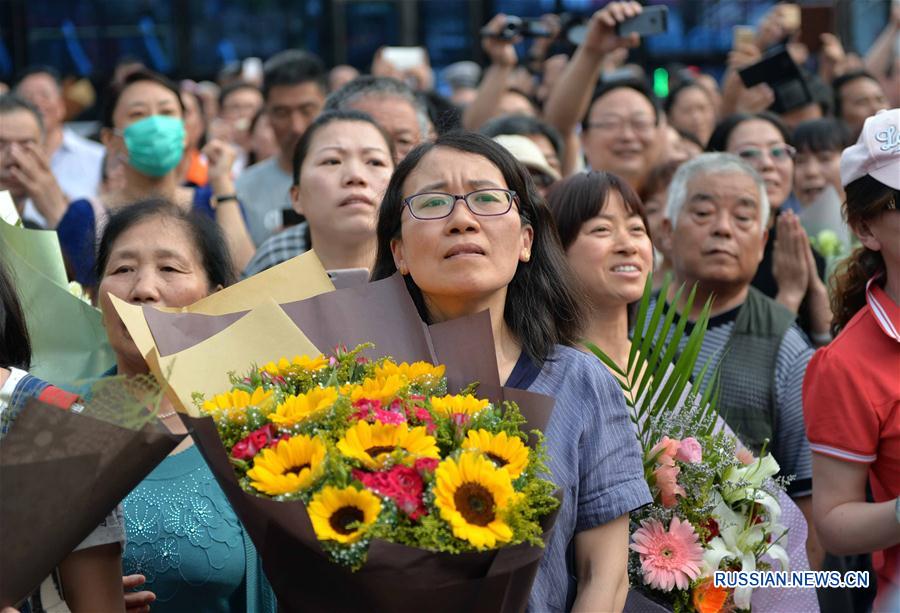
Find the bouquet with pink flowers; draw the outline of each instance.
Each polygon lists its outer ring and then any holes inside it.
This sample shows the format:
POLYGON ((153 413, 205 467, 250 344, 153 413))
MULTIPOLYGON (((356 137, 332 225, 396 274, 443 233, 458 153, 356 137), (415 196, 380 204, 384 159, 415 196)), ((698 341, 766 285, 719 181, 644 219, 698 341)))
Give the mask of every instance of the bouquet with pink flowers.
MULTIPOLYGON (((643 451, 645 477, 655 501, 631 515, 630 582, 646 596, 675 611, 696 611, 707 613, 750 608, 751 588, 726 589, 714 586, 712 579, 714 571, 765 570, 778 561, 781 570, 788 570, 788 556, 785 549, 786 529, 781 523, 782 510, 778 498, 786 483, 775 478, 780 466, 764 448, 758 458, 748 451, 718 416, 715 406, 717 396, 715 379, 698 399, 689 385, 709 316, 709 302, 674 361, 687 320, 661 301, 651 308, 648 290, 639 308, 628 367, 622 370, 595 346, 590 349, 619 376, 643 451)), ((682 313, 691 313, 692 293, 682 313)), ((668 295, 665 285, 660 295, 668 295)))

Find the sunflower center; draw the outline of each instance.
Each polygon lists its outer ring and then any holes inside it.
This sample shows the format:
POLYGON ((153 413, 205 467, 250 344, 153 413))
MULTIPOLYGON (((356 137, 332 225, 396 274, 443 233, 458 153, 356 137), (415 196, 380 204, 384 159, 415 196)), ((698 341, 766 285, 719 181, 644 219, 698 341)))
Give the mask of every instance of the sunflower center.
POLYGON ((393 452, 396 448, 396 446, 386 445, 388 446, 376 446, 370 447, 365 450, 367 454, 374 458, 381 454, 385 453, 389 453, 393 452))
POLYGON ((489 452, 485 454, 497 467, 501 468, 507 465, 509 463, 506 459, 489 452))
POLYGON ((330 517, 329 522, 332 528, 338 533, 344 535, 348 535, 354 533, 355 529, 347 527, 356 522, 362 522, 364 519, 363 511, 354 506, 344 506, 335 511, 330 517))
POLYGON ((480 526, 486 526, 495 519, 494 500, 489 490, 480 484, 468 482, 461 485, 454 494, 454 502, 457 510, 468 523, 480 526))
POLYGON ((298 476, 305 469, 311 468, 309 463, 305 463, 297 466, 289 466, 285 468, 285 474, 293 474, 298 476))

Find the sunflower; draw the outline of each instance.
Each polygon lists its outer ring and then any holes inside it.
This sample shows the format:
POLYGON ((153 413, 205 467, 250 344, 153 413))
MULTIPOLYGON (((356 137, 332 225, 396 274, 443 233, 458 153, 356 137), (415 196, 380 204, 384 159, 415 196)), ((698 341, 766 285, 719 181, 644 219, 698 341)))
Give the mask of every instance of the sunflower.
POLYGON ((479 399, 470 394, 464 396, 460 395, 449 395, 442 397, 430 397, 431 406, 438 414, 446 416, 451 416, 455 414, 460 414, 472 416, 478 413, 490 404, 488 400, 484 399, 479 399))
POLYGON ((204 401, 202 409, 205 413, 210 414, 221 411, 227 416, 236 417, 243 413, 243 410, 250 406, 260 406, 272 396, 273 390, 266 391, 259 387, 253 391, 252 395, 244 390, 240 389, 234 389, 228 392, 216 395, 210 400, 204 401))
POLYGON ((505 432, 494 434, 486 430, 480 429, 468 431, 466 440, 462 443, 462 449, 467 450, 479 451, 489 459, 499 468, 503 468, 509 472, 511 479, 517 479, 522 473, 528 464, 529 450, 519 437, 510 436, 505 432))
POLYGON ((349 388, 352 403, 362 399, 377 400, 385 405, 389 405, 390 403, 405 386, 405 381, 397 374, 384 377, 378 377, 374 379, 366 378, 362 384, 349 388))
POLYGON ((496 468, 491 461, 481 455, 465 453, 456 460, 448 458, 441 462, 435 472, 435 504, 440 509, 441 517, 450 524, 454 535, 481 549, 495 547, 497 542, 508 542, 514 537, 511 529, 501 516, 516 498, 509 474, 506 470, 496 468))
POLYGON ((396 424, 385 424, 379 421, 372 424, 364 421, 359 421, 345 432, 344 436, 337 445, 340 452, 348 457, 358 459, 369 469, 378 469, 383 465, 389 455, 398 450, 402 451, 414 458, 440 458, 439 451, 434 437, 427 435, 425 427, 417 427, 410 429, 406 423, 396 424))
POLYGON ((445 366, 441 365, 435 366, 427 362, 421 361, 415 362, 411 364, 404 362, 399 365, 389 360, 385 360, 380 366, 376 366, 375 373, 376 377, 382 378, 386 378, 392 375, 398 375, 403 378, 408 382, 414 384, 431 384, 435 383, 443 377, 445 372, 445 366))
POLYGON ((290 361, 284 357, 280 358, 277 363, 271 361, 259 369, 260 373, 264 371, 273 376, 283 376, 293 371, 299 370, 312 371, 317 371, 324 368, 329 364, 328 360, 325 356, 321 354, 313 358, 306 355, 296 356, 290 361))
POLYGON ((247 473, 253 487, 261 492, 272 496, 297 492, 310 486, 316 477, 326 454, 326 446, 319 438, 303 435, 280 441, 275 447, 264 449, 254 460, 254 466, 247 473))
POLYGON ((307 508, 315 533, 320 540, 330 540, 342 543, 351 543, 357 541, 363 534, 365 530, 375 522, 381 510, 380 498, 368 490, 358 490, 351 486, 341 489, 331 486, 326 486, 314 495, 307 508))
POLYGON ((270 421, 283 428, 289 428, 299 423, 313 415, 333 405, 337 399, 337 390, 331 387, 315 388, 306 393, 287 397, 269 416, 270 421))

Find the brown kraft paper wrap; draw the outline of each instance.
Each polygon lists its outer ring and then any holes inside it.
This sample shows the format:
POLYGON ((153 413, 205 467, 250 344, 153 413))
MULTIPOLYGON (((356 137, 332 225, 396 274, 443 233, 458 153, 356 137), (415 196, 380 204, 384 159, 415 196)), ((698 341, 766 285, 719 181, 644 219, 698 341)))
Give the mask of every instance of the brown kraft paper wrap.
MULTIPOLYGON (((364 566, 354 573, 328 559, 318 542, 302 502, 277 502, 250 494, 241 489, 211 417, 180 415, 261 555, 265 572, 283 609, 289 611, 520 611, 524 610, 544 548, 525 545, 457 555, 433 552, 373 539, 364 566)), ((524 428, 544 430, 553 407, 553 398, 500 386, 488 312, 428 327, 422 323, 400 276, 325 294, 280 306, 316 347, 327 351, 340 344, 352 347, 362 342, 376 343, 369 357, 389 355, 398 361, 424 360, 445 365, 451 394, 473 381, 481 382, 477 394, 495 401, 515 400, 528 422, 524 428)), ((157 348, 177 363, 179 350, 201 351, 201 343, 214 341, 206 333, 217 328, 228 334, 228 322, 191 314, 145 313, 157 348)), ((545 544, 556 514, 544 518, 545 544)))
POLYGON ((31 593, 52 570, 91 533, 120 501, 176 447, 184 435, 173 435, 154 419, 139 429, 132 429, 66 410, 32 399, 16 418, 0 445, 0 599, 0 607, 13 606, 31 593))

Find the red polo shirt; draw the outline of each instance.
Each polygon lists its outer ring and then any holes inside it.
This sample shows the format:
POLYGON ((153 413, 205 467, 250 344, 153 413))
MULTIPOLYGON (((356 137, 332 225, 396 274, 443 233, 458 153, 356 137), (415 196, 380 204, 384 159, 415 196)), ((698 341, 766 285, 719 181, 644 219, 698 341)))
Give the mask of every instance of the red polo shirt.
MULTIPOLYGON (((900 496, 900 333, 900 307, 877 285, 871 282, 867 294, 867 305, 854 316, 832 343, 816 352, 807 369, 803 387, 804 418, 811 450, 841 460, 869 465, 869 479, 875 503, 892 500, 900 496)), ((878 592, 880 598, 897 587, 898 561, 900 557, 900 544, 873 554, 873 564, 878 576, 878 592)))

